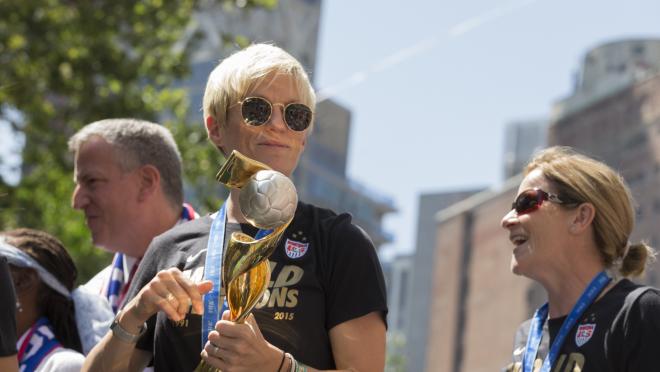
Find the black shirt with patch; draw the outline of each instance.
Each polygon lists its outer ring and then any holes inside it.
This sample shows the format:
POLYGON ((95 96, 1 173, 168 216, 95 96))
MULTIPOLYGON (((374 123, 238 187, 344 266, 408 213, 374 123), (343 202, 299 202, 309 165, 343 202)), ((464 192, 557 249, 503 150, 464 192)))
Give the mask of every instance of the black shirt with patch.
MULTIPOLYGON (((375 311, 380 312, 384 320, 387 312, 385 285, 381 268, 372 242, 360 228, 353 224, 349 214, 337 215, 330 211, 299 202, 294 219, 285 232, 277 248, 270 258, 271 278, 267 291, 253 311, 261 331, 268 342, 290 353, 301 362, 318 369, 334 369, 335 365, 328 332, 337 325, 375 311), (297 255, 286 253, 287 239, 300 248, 297 255)), ((132 298, 161 270, 176 266, 195 281, 202 280, 209 234, 213 219, 209 215, 175 227, 153 240, 129 289, 128 299, 132 298)), ((177 323, 171 321, 161 312, 148 321, 148 330, 136 347, 153 353, 155 371, 171 371, 192 370, 199 364, 202 347, 200 315, 188 314, 185 320, 177 323)), ((257 230, 249 225, 227 224, 225 243, 232 231, 240 230, 254 237, 257 230)))
MULTIPOLYGON (((637 290, 641 287, 626 279, 622 279, 600 299, 588 307, 577 324, 569 331, 556 362, 550 370, 560 372, 568 371, 595 372, 643 372, 660 371, 660 291, 654 288, 637 290)), ((557 335, 566 317, 550 319, 544 327, 543 340, 538 352, 534 371, 539 370, 552 342, 557 335)), ((521 362, 531 321, 529 320, 522 324, 517 333, 514 345, 513 364, 507 367, 505 371, 517 372, 522 370, 521 362)))

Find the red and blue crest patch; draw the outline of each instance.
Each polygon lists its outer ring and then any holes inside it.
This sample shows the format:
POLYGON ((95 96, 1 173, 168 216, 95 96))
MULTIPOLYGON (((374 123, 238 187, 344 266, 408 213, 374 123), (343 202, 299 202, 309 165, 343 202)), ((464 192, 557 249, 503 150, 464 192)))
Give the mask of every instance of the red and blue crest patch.
POLYGON ((293 259, 297 259, 305 255, 309 247, 309 243, 304 243, 297 241, 292 240, 287 238, 285 245, 285 252, 288 257, 293 259))
POLYGON ((593 335, 597 324, 583 324, 578 327, 575 337, 576 346, 580 347, 584 345, 593 335))

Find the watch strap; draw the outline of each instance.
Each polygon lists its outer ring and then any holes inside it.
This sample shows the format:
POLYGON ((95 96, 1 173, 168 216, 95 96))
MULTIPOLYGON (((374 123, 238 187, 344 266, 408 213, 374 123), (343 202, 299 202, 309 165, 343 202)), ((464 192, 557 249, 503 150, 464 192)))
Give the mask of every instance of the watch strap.
POLYGON ((147 326, 146 322, 141 326, 139 332, 136 334, 130 332, 123 328, 119 322, 119 318, 121 314, 120 310, 115 317, 110 327, 110 329, 116 337, 125 342, 130 343, 136 343, 141 336, 146 332, 147 326))

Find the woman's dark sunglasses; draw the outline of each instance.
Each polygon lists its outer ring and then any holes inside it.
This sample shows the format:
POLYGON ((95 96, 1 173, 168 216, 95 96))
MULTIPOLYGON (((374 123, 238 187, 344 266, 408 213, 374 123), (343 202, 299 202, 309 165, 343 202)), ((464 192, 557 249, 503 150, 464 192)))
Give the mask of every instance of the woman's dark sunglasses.
POLYGON ((241 101, 241 113, 245 123, 252 126, 260 126, 265 124, 270 120, 274 106, 283 106, 283 115, 284 121, 289 128, 294 131, 303 131, 309 127, 312 121, 313 113, 309 107, 301 103, 278 104, 274 104, 264 98, 258 97, 248 97, 241 101))
POLYGON ((518 215, 530 213, 537 210, 542 205, 543 201, 548 201, 560 204, 565 204, 557 195, 545 192, 539 188, 535 188, 526 190, 520 193, 512 204, 512 209, 515 209, 518 215))

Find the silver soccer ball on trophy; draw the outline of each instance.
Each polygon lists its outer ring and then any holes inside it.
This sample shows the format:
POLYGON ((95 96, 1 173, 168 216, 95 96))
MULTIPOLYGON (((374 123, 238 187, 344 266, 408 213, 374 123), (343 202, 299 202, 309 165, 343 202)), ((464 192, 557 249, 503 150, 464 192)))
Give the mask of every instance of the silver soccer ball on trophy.
POLYGON ((254 174, 251 178, 241 189, 239 197, 239 203, 241 211, 250 224, 263 229, 271 229, 289 222, 293 218, 297 205, 298 199, 296 189, 292 181, 288 177, 281 173, 273 170, 261 170, 254 174))

